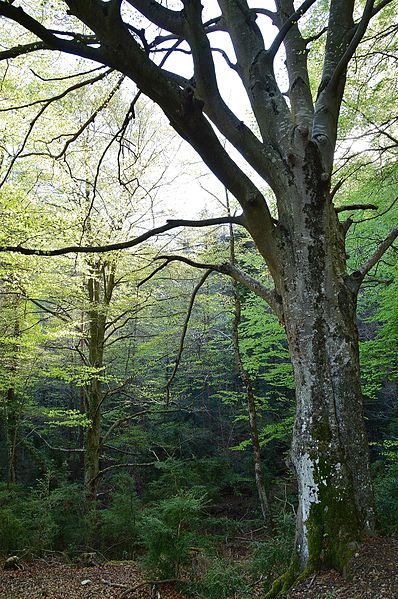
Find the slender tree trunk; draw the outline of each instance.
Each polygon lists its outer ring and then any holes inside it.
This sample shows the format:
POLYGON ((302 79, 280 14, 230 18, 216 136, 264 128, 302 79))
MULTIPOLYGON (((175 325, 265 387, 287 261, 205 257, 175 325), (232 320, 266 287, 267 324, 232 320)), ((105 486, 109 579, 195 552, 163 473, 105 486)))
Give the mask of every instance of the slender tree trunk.
POLYGON ((272 517, 268 499, 265 487, 261 456, 257 422, 257 417, 254 393, 250 377, 244 366, 240 352, 238 327, 240 322, 241 308, 240 300, 236 282, 233 282, 233 286, 235 303, 235 314, 233 322, 233 342, 235 358, 239 373, 246 390, 247 403, 249 418, 250 429, 253 451, 253 460, 256 485, 263 517, 266 526, 272 527, 272 517))
MULTIPOLYGON (((18 362, 19 345, 16 345, 11 358, 11 363, 9 372, 10 378, 10 385, 7 391, 6 403, 7 425, 8 464, 8 482, 14 484, 17 482, 17 447, 18 443, 19 413, 19 408, 17 405, 16 388, 15 388, 17 372, 18 362)), ((21 330, 20 326, 18 309, 21 301, 18 295, 15 301, 15 320, 13 333, 15 340, 19 339, 21 335, 21 330)))
POLYGON ((88 394, 89 398, 87 413, 91 423, 86 435, 85 456, 85 482, 87 499, 91 501, 95 501, 97 496, 98 490, 100 463, 100 446, 101 424, 101 413, 102 393, 101 384, 97 377, 90 382, 90 390, 88 394))
MULTIPOLYGON (((240 350, 239 337, 239 326, 241 319, 241 305, 237 281, 233 281, 234 311, 234 317, 232 325, 232 336, 235 359, 239 373, 246 390, 247 403, 248 409, 250 430, 253 450, 253 460, 256 485, 263 517, 265 524, 271 528, 273 524, 271 511, 265 487, 257 423, 257 417, 255 399, 251 379, 244 366, 240 350)), ((236 261, 235 256, 235 241, 233 227, 230 222, 229 229, 230 255, 231 264, 235 265, 236 261)), ((225 190, 226 203, 228 216, 231 216, 230 204, 228 191, 225 190)))
MULTIPOLYGON (((85 390, 86 412, 91 422, 86 434, 85 455, 85 475, 86 497, 93 502, 97 496, 99 479, 98 475, 100 467, 100 445, 101 423, 102 387, 98 374, 94 373, 85 390)), ((89 366, 100 370, 103 366, 103 349, 105 329, 105 319, 100 300, 100 268, 94 264, 92 275, 88 280, 87 287, 90 301, 89 320, 89 335, 88 339, 89 355, 89 366)))
POLYGON ((17 481, 17 440, 18 436, 17 432, 18 428, 17 420, 18 420, 15 408, 15 391, 14 387, 10 387, 7 391, 7 429, 8 451, 8 482, 14 485, 17 481))

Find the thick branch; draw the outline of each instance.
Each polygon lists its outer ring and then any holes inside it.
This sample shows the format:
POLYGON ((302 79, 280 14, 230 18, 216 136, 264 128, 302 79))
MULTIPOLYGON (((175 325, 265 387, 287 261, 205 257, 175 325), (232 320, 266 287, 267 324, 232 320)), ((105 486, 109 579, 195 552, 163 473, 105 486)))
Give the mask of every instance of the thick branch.
POLYGON ((345 72, 350 61, 353 56, 367 29, 369 22, 373 15, 374 0, 367 0, 361 19, 356 28, 355 33, 352 38, 351 41, 337 65, 327 85, 327 90, 333 91, 339 83, 340 79, 345 72))
POLYGON ((71 41, 57 36, 29 15, 20 7, 16 7, 7 2, 0 1, 0 15, 10 19, 34 34, 49 48, 76 55, 94 60, 100 61, 99 54, 99 49, 83 44, 79 37, 79 41, 71 41))
POLYGON ((55 256, 71 253, 102 253, 117 250, 127 249, 138 245, 151 238, 173 229, 186 226, 191 227, 202 227, 232 223, 237 224, 242 224, 242 218, 238 216, 236 217, 222 217, 210 219, 198 220, 168 220, 165 225, 150 230, 134 239, 123 242, 98 246, 71 246, 55 249, 46 250, 34 248, 27 248, 20 246, 0 246, 0 252, 14 252, 26 255, 55 256))
POLYGON ((181 37, 183 32, 182 29, 182 20, 181 11, 177 11, 169 9, 155 1, 141 0, 127 0, 128 4, 129 4, 143 15, 150 21, 159 27, 174 34, 179 37, 181 37))
POLYGON ((273 61, 266 51, 264 45, 264 41, 260 30, 255 21, 256 14, 251 11, 246 0, 231 2, 227 0, 219 0, 220 7, 236 54, 240 77, 245 88, 262 135, 265 147, 281 147, 284 137, 288 137, 291 127, 290 111, 282 94, 277 84, 273 70, 273 61))
POLYGON ((289 31, 300 19, 317 0, 305 0, 301 6, 286 20, 280 29, 277 35, 268 50, 269 55, 274 58, 289 31))
POLYGON ((273 60, 280 45, 283 41, 286 53, 286 63, 289 79, 289 95, 291 106, 291 111, 294 118, 294 124, 303 126, 309 129, 312 125, 313 111, 313 101, 311 92, 308 72, 306 43, 302 36, 297 24, 302 15, 314 4, 315 0, 306 0, 297 11, 294 11, 294 5, 293 0, 276 0, 277 12, 280 29, 268 52, 270 56, 273 60))
POLYGON ((337 135, 337 126, 340 108, 345 86, 346 74, 345 68, 341 73, 334 86, 330 88, 328 85, 350 42, 354 26, 353 15, 355 0, 331 0, 328 23, 328 29, 322 77, 318 90, 318 96, 316 101, 313 128, 313 139, 317 141, 322 154, 325 170, 330 173, 332 169, 337 135))
POLYGON ((379 207, 373 204, 354 204, 352 205, 343 206, 337 207, 335 209, 336 213, 340 213, 345 211, 360 210, 377 210, 378 208, 379 207))
POLYGON ((348 46, 336 67, 327 85, 328 90, 334 90, 340 79, 345 72, 349 63, 365 34, 371 19, 381 10, 394 0, 383 0, 376 6, 374 6, 376 0, 367 0, 361 19, 355 26, 354 33, 348 46))

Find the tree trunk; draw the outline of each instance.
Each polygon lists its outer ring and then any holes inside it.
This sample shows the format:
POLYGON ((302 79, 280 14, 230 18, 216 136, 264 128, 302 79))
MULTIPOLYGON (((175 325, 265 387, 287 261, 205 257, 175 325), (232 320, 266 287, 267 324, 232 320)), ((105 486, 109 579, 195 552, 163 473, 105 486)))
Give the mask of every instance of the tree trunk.
MULTIPOLYGON (((101 426, 102 394, 102 385, 98 372, 95 372, 86 388, 85 398, 87 414, 90 420, 90 426, 87 431, 85 450, 85 476, 86 496, 88 500, 95 501, 98 491, 100 463, 101 426)), ((99 370, 103 368, 105 327, 106 323, 105 306, 101 299, 100 275, 103 273, 101 264, 93 263, 92 268, 92 275, 88 280, 87 285, 88 295, 90 300, 88 344, 89 352, 89 366, 99 370)))
MULTIPOLYGON (((244 366, 240 350, 239 335, 239 326, 241 319, 241 305, 237 281, 233 281, 234 313, 234 317, 232 325, 232 336, 235 359, 238 370, 246 391, 250 430, 253 448, 253 457, 255 480, 262 513, 265 525, 272 529, 273 526, 272 515, 266 491, 262 465, 260 446, 257 423, 257 414, 253 389, 251 379, 244 366)), ((235 241, 233 227, 231 222, 229 226, 230 244, 230 256, 231 264, 236 265, 235 252, 235 241)), ((228 191, 225 190, 226 203, 228 216, 231 216, 230 204, 228 191)))
MULTIPOLYGON (((19 431, 20 411, 20 407, 17 402, 16 391, 16 382, 19 354, 19 345, 17 343, 11 357, 11 362, 9 370, 10 380, 10 385, 7 391, 6 402, 6 410, 8 457, 8 482, 14 485, 17 481, 17 451, 19 431)), ((18 294, 15 299, 15 320, 13 334, 16 341, 21 337, 21 332, 18 309, 21 301, 18 294)))
POLYGON ((99 480, 101 439, 101 422, 102 404, 104 399, 101 378, 104 365, 104 354, 107 317, 107 313, 115 286, 115 263, 108 265, 105 261, 103 264, 100 260, 90 263, 91 275, 87 281, 87 292, 90 305, 88 312, 89 326, 87 342, 89 351, 88 360, 89 366, 96 369, 86 387, 85 392, 86 411, 91 423, 86 435, 85 456, 85 477, 86 495, 89 500, 94 501, 97 496, 99 480))
POLYGON ((15 404, 16 400, 14 387, 10 387, 7 391, 7 425, 8 463, 8 483, 15 484, 17 481, 17 451, 18 429, 18 417, 15 404))
POLYGON ((101 423, 101 411, 102 395, 101 382, 95 377, 90 384, 90 389, 88 393, 87 412, 91 423, 86 435, 85 458, 85 478, 86 496, 89 501, 95 501, 97 496, 99 479, 100 461, 100 445, 101 423))
POLYGON ((359 365, 358 336, 355 319, 356 305, 356 291, 346 273, 346 256, 344 250, 344 230, 329 199, 329 191, 322 182, 320 169, 307 161, 299 178, 296 172, 295 201, 290 203, 292 210, 286 220, 291 227, 281 230, 279 242, 284 256, 283 278, 280 285, 288 343, 294 371, 297 407, 291 452, 291 459, 298 479, 299 501, 294 560, 285 580, 279 580, 271 596, 284 590, 298 573, 324 567, 345 568, 356 542, 374 528, 374 515, 369 466, 367 437, 364 424, 359 365))

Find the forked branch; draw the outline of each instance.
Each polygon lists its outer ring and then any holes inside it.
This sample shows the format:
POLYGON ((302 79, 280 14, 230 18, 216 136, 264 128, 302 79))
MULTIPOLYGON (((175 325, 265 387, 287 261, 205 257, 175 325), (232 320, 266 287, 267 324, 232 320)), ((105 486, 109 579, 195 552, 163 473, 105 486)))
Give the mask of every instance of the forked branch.
POLYGON ((257 280, 246 273, 234 265, 228 262, 221 264, 200 263, 185 257, 176 255, 162 255, 155 259, 166 261, 154 272, 158 272, 163 268, 173 261, 179 261, 196 268, 208 270, 224 274, 239 282, 249 289, 258 296, 265 300, 278 317, 281 322, 283 322, 283 312, 281 300, 275 290, 270 290, 257 280))
POLYGON ((274 58, 285 38, 288 33, 295 23, 297 23, 300 19, 309 9, 317 0, 305 0, 297 10, 285 21, 271 45, 267 52, 270 57, 274 58))

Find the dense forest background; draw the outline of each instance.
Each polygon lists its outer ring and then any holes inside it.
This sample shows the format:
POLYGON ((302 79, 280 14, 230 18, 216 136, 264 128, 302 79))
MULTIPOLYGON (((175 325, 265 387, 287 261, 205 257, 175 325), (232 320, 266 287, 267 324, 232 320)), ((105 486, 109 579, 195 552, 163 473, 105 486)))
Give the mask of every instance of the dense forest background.
MULTIPOLYGON (((189 567, 197 589, 207 597, 250 596, 250 585, 262 575, 266 585, 286 568, 293 544, 297 491, 288 456, 294 417, 294 384, 283 327, 255 294, 214 272, 204 275, 189 264, 233 260, 265 285, 271 286, 250 236, 241 230, 222 224, 209 230, 172 231, 125 250, 93 254, 72 253, 56 257, 28 256, 10 252, 0 254, 0 473, 0 553, 29 557, 61 553, 73 562, 82 552, 95 551, 109 559, 142 559, 146 569, 155 576, 175 578, 189 567), (187 263, 169 258, 184 249, 187 263)), ((84 77, 94 80, 89 88, 55 76, 53 57, 19 57, 2 83, 1 218, 0 245, 23 244, 47 249, 56 238, 61 245, 122 243, 161 223, 180 203, 206 219, 222 212, 227 216, 237 211, 235 201, 176 139, 158 112, 141 98, 136 101, 136 119, 124 120, 128 105, 121 75, 97 69, 84 77)), ((398 533, 398 474, 397 351, 398 323, 397 249, 393 245, 368 277, 359 296, 359 324, 364 399, 380 531, 388 535, 398 533)), ((353 140, 341 142, 334 182, 342 217, 354 220, 347 236, 351 271, 370 254, 375 244, 386 236, 397 215, 398 181, 395 138, 386 150, 382 133, 369 145, 372 122, 357 110, 349 89, 343 111, 341 135, 351 132, 353 140), (364 202, 369 206, 347 212, 343 207, 364 202)), ((396 86, 385 71, 367 98, 369 109, 389 118, 389 100, 396 86)), ((80 61, 69 58, 71 71, 80 61)))

